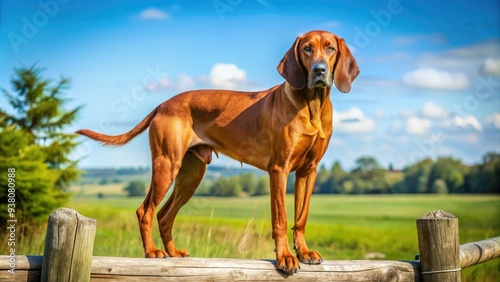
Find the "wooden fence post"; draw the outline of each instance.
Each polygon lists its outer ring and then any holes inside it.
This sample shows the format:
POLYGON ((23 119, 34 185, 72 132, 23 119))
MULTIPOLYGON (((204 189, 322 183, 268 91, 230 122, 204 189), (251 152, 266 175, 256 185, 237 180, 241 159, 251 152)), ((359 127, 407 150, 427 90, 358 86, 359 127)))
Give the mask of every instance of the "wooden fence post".
POLYGON ((454 215, 441 210, 430 212, 416 221, 417 227, 420 264, 420 272, 421 281, 428 282, 436 282, 461 281, 460 266, 459 231, 458 220, 454 215))
POLYGON ((71 281, 90 281, 90 274, 91 268, 93 247, 96 228, 96 220, 81 215, 74 210, 66 208, 60 208, 51 213, 49 220, 45 243, 41 277, 41 282, 50 281, 64 282, 71 281))

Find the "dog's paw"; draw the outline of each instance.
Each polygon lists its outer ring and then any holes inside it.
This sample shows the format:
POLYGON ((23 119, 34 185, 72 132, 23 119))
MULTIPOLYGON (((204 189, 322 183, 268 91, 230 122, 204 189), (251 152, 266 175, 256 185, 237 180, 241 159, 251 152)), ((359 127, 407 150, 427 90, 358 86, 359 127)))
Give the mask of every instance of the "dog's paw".
POLYGON ((288 254, 286 255, 282 255, 281 257, 277 257, 276 262, 276 267, 278 270, 292 274, 297 273, 299 268, 298 259, 294 256, 292 254, 288 254))
POLYGON ((153 250, 148 252, 147 252, 145 257, 148 258, 164 258, 168 257, 168 255, 165 251, 161 250, 153 250))
POLYGON ((308 264, 319 264, 323 262, 323 259, 321 255, 317 251, 313 251, 306 249, 304 250, 297 250, 296 255, 297 253, 297 257, 301 263, 308 264))
POLYGON ((186 250, 181 250, 175 249, 175 250, 170 252, 170 250, 168 253, 170 257, 189 257, 190 255, 188 251, 186 250))

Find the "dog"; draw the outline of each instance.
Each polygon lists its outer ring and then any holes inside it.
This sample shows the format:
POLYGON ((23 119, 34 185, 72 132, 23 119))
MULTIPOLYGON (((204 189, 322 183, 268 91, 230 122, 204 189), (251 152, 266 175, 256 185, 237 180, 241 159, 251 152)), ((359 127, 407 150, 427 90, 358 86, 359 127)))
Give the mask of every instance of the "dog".
POLYGON ((333 109, 329 96, 333 83, 340 92, 346 93, 351 90, 351 85, 360 72, 355 59, 343 39, 327 31, 311 31, 298 37, 279 63, 277 69, 286 82, 261 92, 245 92, 225 90, 198 90, 181 93, 162 103, 129 132, 114 137, 85 129, 76 132, 109 146, 123 145, 144 131, 149 127, 149 139, 152 158, 152 180, 148 194, 137 211, 137 215, 145 254, 147 258, 186 257, 190 254, 185 250, 177 249, 172 238, 172 229, 175 218, 180 209, 193 195, 204 175, 207 166, 212 160, 212 152, 221 153, 241 162, 252 165, 269 173, 270 183, 272 234, 275 244, 276 268, 285 272, 294 273, 298 271, 300 262, 310 264, 320 264, 323 260, 319 252, 308 249, 305 238, 305 230, 311 195, 314 188, 318 166, 328 146, 333 130, 333 109), (287 220, 285 204, 287 177, 292 170, 296 172, 293 236, 294 256, 290 250, 287 238, 287 220), (155 211, 175 179, 174 191, 157 214, 160 232, 165 250, 157 249, 153 243, 152 226, 155 211))

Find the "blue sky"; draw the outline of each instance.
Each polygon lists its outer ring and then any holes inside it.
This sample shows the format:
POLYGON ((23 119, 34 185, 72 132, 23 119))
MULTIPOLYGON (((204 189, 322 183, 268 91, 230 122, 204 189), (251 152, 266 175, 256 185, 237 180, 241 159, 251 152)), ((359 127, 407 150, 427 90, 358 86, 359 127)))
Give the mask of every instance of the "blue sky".
MULTIPOLYGON (((330 146, 323 160, 327 166, 337 159, 347 168, 352 168, 355 159, 363 155, 375 156, 384 167, 391 162, 398 169, 425 157, 452 156, 470 164, 479 162, 484 152, 500 150, 500 5, 498 1, 293 1, 262 0, 166 1, 100 1, 50 0, 24 1, 0 0, 0 87, 10 90, 10 80, 14 67, 37 65, 46 68, 44 76, 55 79, 63 75, 72 79, 71 88, 66 94, 72 99, 68 106, 85 105, 78 120, 68 131, 87 128, 110 134, 119 134, 132 128, 158 104, 185 90, 204 88, 226 88, 238 90, 267 89, 284 81, 275 68, 297 36, 308 31, 318 29, 327 30, 344 38, 356 57, 361 72, 348 95, 332 89, 331 97, 335 110, 335 129, 330 146)), ((150 162, 147 134, 143 134, 124 147, 112 149, 103 147, 81 138, 82 144, 74 154, 82 167, 148 166, 150 162)), ((223 157, 213 163, 229 165, 240 165, 223 157)), ((3 107, 6 101, 0 97, 3 107)))

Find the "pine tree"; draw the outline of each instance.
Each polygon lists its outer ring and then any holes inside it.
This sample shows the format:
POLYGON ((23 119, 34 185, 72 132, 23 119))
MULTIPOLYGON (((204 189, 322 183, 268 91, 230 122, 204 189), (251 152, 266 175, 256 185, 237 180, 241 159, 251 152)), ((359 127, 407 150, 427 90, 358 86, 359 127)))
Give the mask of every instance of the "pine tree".
MULTIPOLYGON (((0 187, 7 187, 8 182, 7 173, 9 169, 15 169, 15 182, 16 212, 22 219, 25 224, 46 220, 46 216, 56 208, 62 205, 68 198, 66 191, 71 181, 75 180, 78 176, 77 161, 69 159, 69 155, 77 144, 73 139, 77 136, 62 131, 74 121, 81 106, 67 111, 64 106, 68 100, 63 97, 63 91, 68 89, 69 80, 63 77, 57 82, 42 78, 43 69, 33 67, 15 69, 15 75, 11 80, 13 93, 1 88, 9 106, 3 104, 0 108, 0 187)), ((0 217, 9 216, 5 213, 8 196, 6 189, 0 189, 0 217)))
POLYGON ((0 107, 0 128, 13 128, 26 132, 31 144, 40 146, 45 154, 44 162, 51 169, 58 172, 59 176, 56 182, 56 187, 63 190, 69 186, 70 182, 78 177, 78 171, 76 167, 77 161, 69 159, 69 155, 76 146, 75 135, 61 131, 75 120, 81 106, 67 111, 64 107, 68 99, 63 98, 63 91, 68 89, 69 79, 62 76, 57 84, 50 80, 41 78, 42 69, 32 66, 33 67, 15 69, 15 77, 11 81, 15 93, 11 93, 4 89, 2 91, 13 110, 11 114, 4 109, 0 107))

